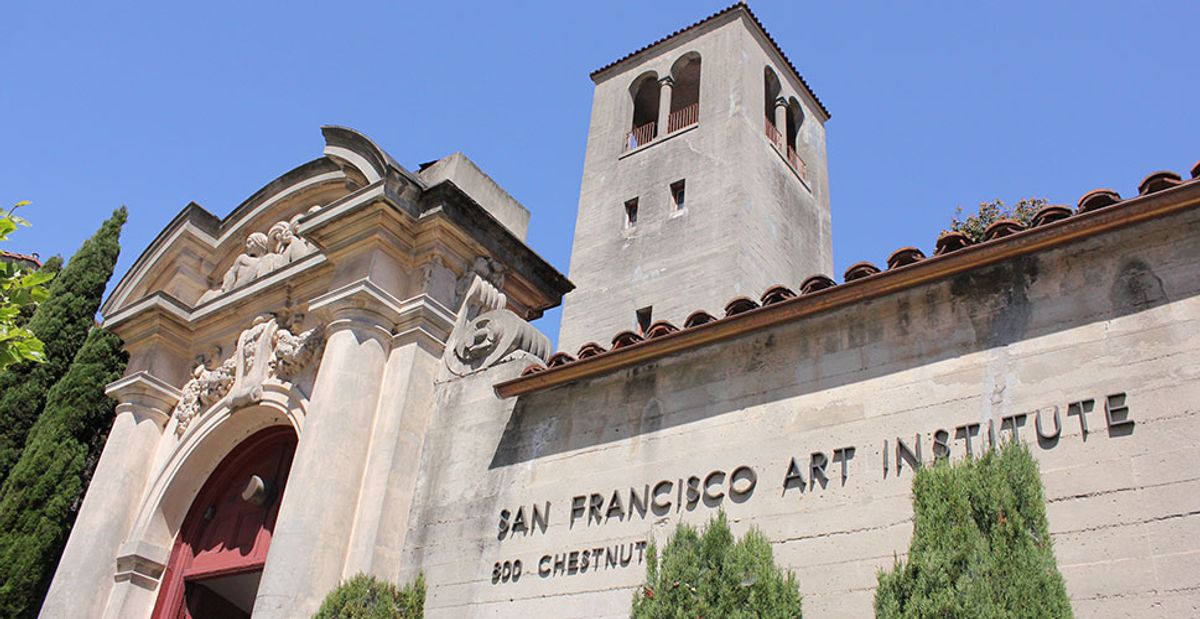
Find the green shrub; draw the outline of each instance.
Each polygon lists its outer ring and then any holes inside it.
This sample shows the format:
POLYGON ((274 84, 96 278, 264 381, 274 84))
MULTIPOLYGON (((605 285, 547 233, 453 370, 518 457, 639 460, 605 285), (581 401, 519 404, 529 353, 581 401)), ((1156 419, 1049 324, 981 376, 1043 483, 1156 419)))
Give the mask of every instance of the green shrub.
POLYGON ((741 540, 735 541, 722 512, 700 533, 686 524, 680 524, 664 548, 660 559, 653 543, 648 548, 646 584, 634 595, 632 618, 639 619, 682 618, 764 619, 781 618, 794 619, 802 616, 802 600, 794 575, 775 566, 769 541, 759 532, 751 529, 741 540))
POLYGON ((1023 198, 1010 207, 998 199, 991 202, 983 202, 979 203, 977 212, 964 216, 964 210, 961 206, 957 208, 949 229, 942 232, 952 231, 960 232, 966 235, 974 242, 980 242, 984 240, 984 233, 989 225, 1000 219, 1011 219, 1025 225, 1029 225, 1037 211, 1048 203, 1045 198, 1023 198))
POLYGON ((1072 613, 1062 577, 1057 570, 1045 514, 1043 493, 1037 464, 1024 443, 1011 442, 976 459, 967 459, 955 464, 941 463, 919 470, 913 481, 914 530, 907 562, 897 561, 892 571, 879 573, 875 602, 876 616, 882 619, 915 618, 1071 617, 1072 613))
POLYGON ((419 619, 423 617, 426 587, 423 575, 419 575, 415 582, 402 588, 368 575, 358 574, 330 592, 313 619, 419 619))

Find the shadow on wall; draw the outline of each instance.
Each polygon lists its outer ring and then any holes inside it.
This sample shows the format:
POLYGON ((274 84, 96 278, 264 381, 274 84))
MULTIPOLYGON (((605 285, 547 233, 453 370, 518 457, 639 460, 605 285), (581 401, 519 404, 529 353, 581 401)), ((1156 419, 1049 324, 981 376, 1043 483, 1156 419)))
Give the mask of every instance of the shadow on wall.
POLYGON ((1042 254, 1024 257, 770 330, 627 369, 606 376, 519 398, 491 460, 490 469, 627 439, 764 404, 831 389, 1077 327, 1133 314, 1200 293, 1200 273, 1193 273, 1200 249, 1187 239, 1198 215, 1186 213, 1042 254), (1113 248, 1135 248, 1138 255, 1117 251, 1113 248))

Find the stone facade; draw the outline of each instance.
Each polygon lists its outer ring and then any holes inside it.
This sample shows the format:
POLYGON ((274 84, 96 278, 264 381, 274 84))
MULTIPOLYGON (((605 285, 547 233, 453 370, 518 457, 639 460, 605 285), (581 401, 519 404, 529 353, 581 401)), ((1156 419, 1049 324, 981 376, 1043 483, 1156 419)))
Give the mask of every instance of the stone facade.
MULTIPOLYGON (((222 220, 190 204, 143 254, 104 305, 105 324, 127 342, 129 370, 107 390, 119 403, 114 424, 43 608, 42 617, 176 617, 199 595, 215 595, 254 617, 309 617, 337 582, 363 571, 398 583, 426 574, 429 617, 622 617, 642 579, 647 541, 663 541, 678 521, 700 523, 724 509, 737 533, 756 526, 774 543, 776 559, 797 574, 809 617, 869 616, 877 571, 905 553, 911 532, 910 484, 915 467, 980 452, 1005 439, 1026 441, 1041 464, 1055 549, 1076 613, 1082 617, 1191 616, 1200 604, 1200 370, 1193 359, 1200 337, 1200 164, 1187 180, 1167 171, 1148 176, 1129 200, 1104 190, 1087 193, 1076 208, 1046 207, 1030 227, 998 221, 980 244, 949 234, 928 250, 898 249, 883 268, 855 264, 839 284, 825 275, 830 267, 822 108, 746 7, 740 4, 599 71, 572 270, 574 285, 523 244, 529 212, 460 153, 410 172, 362 134, 326 126, 324 154, 269 183, 222 220), (686 167, 689 181, 685 230, 719 243, 681 243, 682 261, 648 247, 628 262, 610 255, 632 240, 591 230, 610 199, 642 182, 656 186, 686 167), (629 110, 617 104, 639 72, 690 50, 702 56, 699 124, 622 154, 629 110), (762 114, 721 108, 713 89, 762 78, 762 62, 771 62, 808 117, 807 185, 759 124, 762 114), (295 436, 283 477, 250 476, 242 497, 269 512, 248 543, 238 532, 208 529, 228 506, 204 503, 228 461, 281 427, 295 436), (745 208, 738 217, 795 206, 771 224, 781 235, 721 227, 703 211, 724 191, 745 208), (723 137, 752 173, 730 176, 671 148, 719 149, 723 137), (529 322, 568 296, 560 353, 529 322), (256 552, 225 553, 218 568, 189 558, 244 543, 256 552), (640 260, 673 275, 642 282, 627 279, 640 260), (638 326, 633 312, 644 304, 656 308, 652 325, 638 326)), ((672 235, 668 213, 646 214, 643 242, 664 243, 672 235)))

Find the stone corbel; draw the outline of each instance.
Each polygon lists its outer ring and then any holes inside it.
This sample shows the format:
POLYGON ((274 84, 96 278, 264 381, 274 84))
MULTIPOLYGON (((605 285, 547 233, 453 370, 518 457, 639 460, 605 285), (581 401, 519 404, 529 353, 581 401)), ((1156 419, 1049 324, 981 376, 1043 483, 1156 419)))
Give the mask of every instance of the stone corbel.
POLYGON ((544 362, 548 358, 551 346, 547 337, 527 322, 506 308, 507 299, 505 295, 477 274, 461 304, 456 322, 443 357, 447 371, 456 376, 463 376, 489 368, 504 360, 521 356, 536 358, 544 362))
POLYGON ((121 547, 116 563, 116 571, 114 577, 115 582, 128 582, 151 591, 155 589, 164 572, 169 555, 169 550, 160 547, 138 542, 125 544, 121 547))

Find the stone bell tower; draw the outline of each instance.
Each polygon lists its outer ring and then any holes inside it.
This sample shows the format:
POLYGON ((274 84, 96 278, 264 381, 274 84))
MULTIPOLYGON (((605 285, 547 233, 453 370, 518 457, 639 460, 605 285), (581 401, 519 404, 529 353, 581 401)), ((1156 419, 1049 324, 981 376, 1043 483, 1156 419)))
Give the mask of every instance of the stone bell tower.
POLYGON ((592 73, 595 89, 569 277, 578 286, 565 300, 558 348, 571 352, 590 340, 606 346, 617 331, 644 329, 657 319, 680 325, 689 313, 700 308, 719 316, 728 299, 743 295, 755 298, 773 283, 797 287, 806 276, 832 270, 829 199, 824 126, 830 115, 747 6, 739 3, 592 73))

